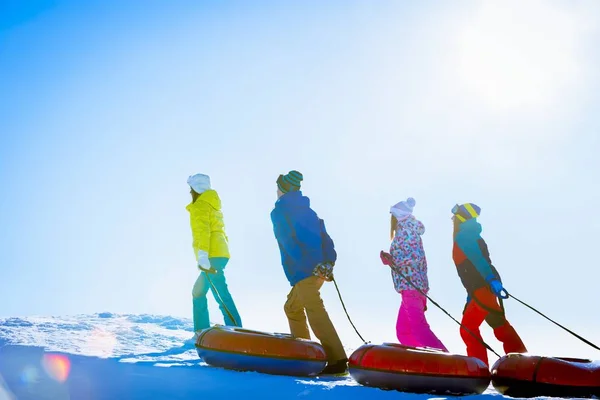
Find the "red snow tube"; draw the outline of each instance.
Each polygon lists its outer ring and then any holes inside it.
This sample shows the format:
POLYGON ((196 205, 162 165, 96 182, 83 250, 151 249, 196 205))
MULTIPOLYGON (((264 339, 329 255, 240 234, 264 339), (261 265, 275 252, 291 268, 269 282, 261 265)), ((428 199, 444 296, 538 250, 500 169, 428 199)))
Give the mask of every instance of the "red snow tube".
POLYGON ((250 371, 281 375, 306 376, 316 375, 324 369, 328 360, 324 350, 320 344, 309 340, 294 338, 289 334, 260 332, 236 327, 214 326, 202 331, 197 340, 195 345, 198 355, 209 365, 235 370, 250 371))
POLYGON ((492 383, 496 390, 505 395, 515 397, 535 397, 542 396, 565 397, 577 397, 582 398, 595 396, 600 398, 600 361, 593 361, 584 359, 531 356, 511 353, 499 359, 492 367, 492 383))
POLYGON ((410 347, 391 343, 385 343, 381 345, 364 344, 352 354, 349 360, 349 372, 354 379, 362 385, 406 392, 425 393, 445 393, 462 395, 469 394, 480 394, 489 387, 491 377, 488 368, 483 362, 476 358, 446 353, 434 349, 410 347))

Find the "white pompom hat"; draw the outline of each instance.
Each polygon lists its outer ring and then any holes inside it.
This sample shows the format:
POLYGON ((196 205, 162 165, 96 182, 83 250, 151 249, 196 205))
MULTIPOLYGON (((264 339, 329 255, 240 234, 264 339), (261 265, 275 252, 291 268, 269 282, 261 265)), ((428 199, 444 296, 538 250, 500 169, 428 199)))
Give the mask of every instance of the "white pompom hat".
POLYGON ((406 201, 402 201, 397 203, 390 208, 390 213, 395 216, 398 220, 406 218, 411 215, 412 215, 413 209, 416 204, 415 198, 409 197, 406 201))

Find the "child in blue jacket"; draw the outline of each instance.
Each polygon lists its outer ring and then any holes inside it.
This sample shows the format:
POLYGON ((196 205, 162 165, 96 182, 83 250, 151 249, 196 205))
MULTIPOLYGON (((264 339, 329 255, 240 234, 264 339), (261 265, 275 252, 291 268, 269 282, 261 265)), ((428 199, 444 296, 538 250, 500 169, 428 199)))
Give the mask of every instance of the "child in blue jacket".
POLYGON ((499 273, 492 263, 487 244, 481 235, 482 231, 481 225, 477 220, 481 212, 481 208, 472 202, 459 205, 455 205, 452 210, 452 218, 454 227, 452 256, 462 283, 467 292, 467 303, 464 309, 460 334, 466 346, 468 356, 478 358, 488 365, 487 351, 482 342, 480 331, 480 325, 485 321, 491 327, 496 338, 503 343, 504 353, 526 353, 527 349, 516 331, 506 318, 502 299, 508 297, 499 273))
POLYGON ((347 372, 347 357, 340 339, 327 313, 320 295, 320 290, 324 282, 333 279, 332 270, 337 257, 332 240, 326 231, 324 223, 310 207, 310 200, 300 190, 303 175, 297 171, 291 171, 277 179, 278 197, 271 215, 275 236, 279 246, 283 269, 292 289, 288 295, 284 308, 289 324, 292 336, 299 338, 310 339, 310 334, 307 323, 307 318, 313 331, 321 343, 328 357, 328 364, 321 374, 335 374, 347 372))

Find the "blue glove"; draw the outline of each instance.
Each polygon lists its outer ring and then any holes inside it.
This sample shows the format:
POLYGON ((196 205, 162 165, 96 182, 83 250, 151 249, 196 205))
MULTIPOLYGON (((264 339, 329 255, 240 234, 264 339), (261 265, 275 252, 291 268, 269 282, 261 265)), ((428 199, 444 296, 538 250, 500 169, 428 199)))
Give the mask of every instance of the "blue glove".
POLYGON ((508 294, 506 290, 504 288, 502 284, 494 275, 489 275, 486 279, 490 286, 492 291, 496 296, 500 298, 506 299, 508 298, 508 294))

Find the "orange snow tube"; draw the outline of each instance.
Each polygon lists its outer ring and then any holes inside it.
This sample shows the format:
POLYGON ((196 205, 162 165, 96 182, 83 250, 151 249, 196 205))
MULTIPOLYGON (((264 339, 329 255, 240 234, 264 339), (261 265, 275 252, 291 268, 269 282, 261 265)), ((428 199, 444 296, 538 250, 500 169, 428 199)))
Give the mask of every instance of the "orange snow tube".
POLYGON ((459 395, 474 394, 480 394, 488 388, 491 380, 490 373, 487 367, 481 360, 471 357, 446 353, 433 349, 412 347, 390 343, 385 343, 381 345, 364 344, 352 354, 349 360, 349 372, 354 379, 362 385, 387 389, 418 393, 446 393, 459 395))
POLYGON ((568 358, 560 358, 524 355, 511 353, 500 358, 492 367, 492 383, 496 390, 503 394, 513 397, 536 397, 541 396, 589 398, 595 396, 600 398, 600 361, 593 361, 584 359, 568 358))
POLYGON ((198 355, 209 365, 235 370, 250 371, 281 375, 304 376, 316 375, 324 369, 327 362, 327 358, 324 350, 320 344, 309 340, 294 338, 290 334, 260 332, 236 327, 215 326, 202 331, 195 344, 198 355))

